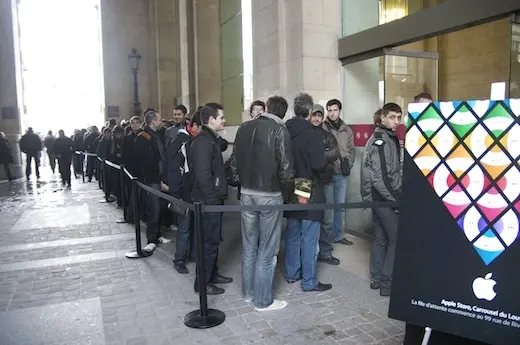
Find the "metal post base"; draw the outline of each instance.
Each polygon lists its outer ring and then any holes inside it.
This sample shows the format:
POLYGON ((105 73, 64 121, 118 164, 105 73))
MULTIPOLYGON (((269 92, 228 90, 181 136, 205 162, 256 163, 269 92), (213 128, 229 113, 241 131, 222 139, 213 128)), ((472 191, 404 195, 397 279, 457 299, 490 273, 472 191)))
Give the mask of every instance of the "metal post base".
POLYGON ((153 252, 142 250, 140 254, 136 249, 135 251, 131 251, 126 253, 125 254, 126 257, 131 259, 135 258, 139 258, 151 256, 153 253, 153 252))
POLYGON ((190 328, 201 329, 206 329, 211 328, 217 326, 221 324, 225 321, 225 315, 222 311, 214 309, 207 309, 207 316, 203 317, 201 315, 200 310, 196 310, 189 313, 184 317, 184 324, 190 328))

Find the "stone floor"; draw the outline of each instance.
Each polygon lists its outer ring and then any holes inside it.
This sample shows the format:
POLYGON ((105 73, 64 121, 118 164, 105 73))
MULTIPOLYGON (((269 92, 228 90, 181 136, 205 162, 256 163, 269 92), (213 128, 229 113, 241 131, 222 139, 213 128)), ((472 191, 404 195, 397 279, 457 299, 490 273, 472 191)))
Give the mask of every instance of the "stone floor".
MULTIPOLYGON (((353 238, 353 247, 337 246, 334 253, 343 263, 339 266, 317 265, 321 282, 332 282, 333 290, 323 293, 302 293, 297 284, 289 285, 283 279, 281 267, 277 270, 276 295, 289 302, 289 306, 282 311, 258 313, 242 300, 240 293, 240 233, 237 215, 226 215, 219 267, 222 273, 233 277, 236 281, 229 285, 224 295, 209 297, 209 306, 225 311, 227 318, 224 324, 209 330, 188 329, 182 321, 185 314, 198 308, 198 296, 193 292, 194 264, 189 265, 190 275, 179 275, 172 268, 174 244, 161 245, 152 257, 135 260, 127 259, 123 254, 134 247, 133 227, 125 224, 116 224, 114 220, 122 216, 113 204, 98 203, 103 196, 95 183, 82 183, 79 179, 73 181, 72 189, 66 190, 50 175, 44 174, 40 183, 19 180, 13 183, 0 183, 0 345, 98 345, 227 344, 401 344, 404 336, 403 323, 386 318, 389 300, 370 290, 367 273, 369 245, 365 240, 353 238)), ((166 237, 175 237, 170 231, 166 237)))

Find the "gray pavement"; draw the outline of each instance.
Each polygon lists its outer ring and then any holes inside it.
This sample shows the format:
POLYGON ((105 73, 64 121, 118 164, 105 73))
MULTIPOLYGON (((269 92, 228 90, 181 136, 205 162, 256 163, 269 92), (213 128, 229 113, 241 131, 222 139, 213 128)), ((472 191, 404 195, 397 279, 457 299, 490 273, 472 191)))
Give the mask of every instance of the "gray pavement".
MULTIPOLYGON (((225 311, 227 318, 224 324, 209 330, 188 329, 181 321, 186 313, 198 308, 198 296, 193 291, 195 264, 188 265, 190 275, 178 275, 172 265, 174 243, 160 246, 153 256, 145 259, 131 260, 123 256, 125 252, 134 248, 133 226, 114 223, 122 214, 113 204, 101 204, 102 194, 95 183, 84 183, 74 179, 71 191, 64 188, 50 175, 42 173, 42 183, 19 181, 12 183, 0 183, 0 345, 102 345, 227 344, 402 344, 405 324, 387 318, 388 299, 369 289, 367 275, 369 243, 353 237, 355 245, 351 247, 337 245, 333 254, 343 260, 340 266, 318 265, 319 280, 333 284, 333 290, 323 293, 303 293, 297 284, 287 284, 284 280, 280 263, 276 274, 276 296, 289 302, 289 307, 280 311, 259 313, 242 300, 240 292, 241 270, 239 218, 235 215, 225 215, 219 265, 221 273, 233 277, 235 282, 227 286, 225 295, 209 296, 209 306, 225 311)), ((175 233, 167 232, 166 237, 175 238, 175 233)), ((283 251, 278 262, 283 263, 283 251)))

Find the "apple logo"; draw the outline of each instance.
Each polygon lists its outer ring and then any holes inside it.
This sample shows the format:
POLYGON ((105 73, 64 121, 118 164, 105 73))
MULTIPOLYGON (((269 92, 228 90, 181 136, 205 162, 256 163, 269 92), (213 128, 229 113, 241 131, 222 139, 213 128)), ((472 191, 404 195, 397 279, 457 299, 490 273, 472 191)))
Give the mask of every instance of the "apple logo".
POLYGON ((496 293, 494 290, 495 284, 496 286, 496 281, 492 279, 492 273, 488 273, 484 278, 478 277, 474 280, 472 286, 475 297, 479 299, 484 299, 488 301, 492 301, 496 297, 496 293))

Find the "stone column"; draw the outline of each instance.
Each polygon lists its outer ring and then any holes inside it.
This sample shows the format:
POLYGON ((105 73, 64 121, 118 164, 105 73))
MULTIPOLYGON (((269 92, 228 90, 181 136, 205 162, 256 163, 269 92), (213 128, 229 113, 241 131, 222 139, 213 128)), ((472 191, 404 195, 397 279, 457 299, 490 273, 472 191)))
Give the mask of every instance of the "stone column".
MULTIPOLYGON (((12 147, 14 162, 10 167, 14 176, 18 178, 23 176, 22 167, 22 158, 18 143, 21 136, 21 115, 23 112, 23 104, 21 78, 21 61, 19 47, 17 18, 16 13, 16 1, 8 0, 0 0, 0 98, 0 131, 4 132, 12 147)), ((0 170, 0 180, 7 179, 3 166, 0 170)))
POLYGON ((155 0, 155 9, 157 44, 157 69, 159 101, 160 106, 159 110, 163 118, 167 119, 171 118, 173 106, 181 103, 181 84, 180 63, 179 20, 179 4, 177 1, 165 0, 155 0))
POLYGON ((180 53, 180 71, 182 103, 192 112, 196 109, 196 100, 195 63, 195 34, 194 14, 195 6, 193 1, 187 0, 179 0, 179 31, 180 53))

